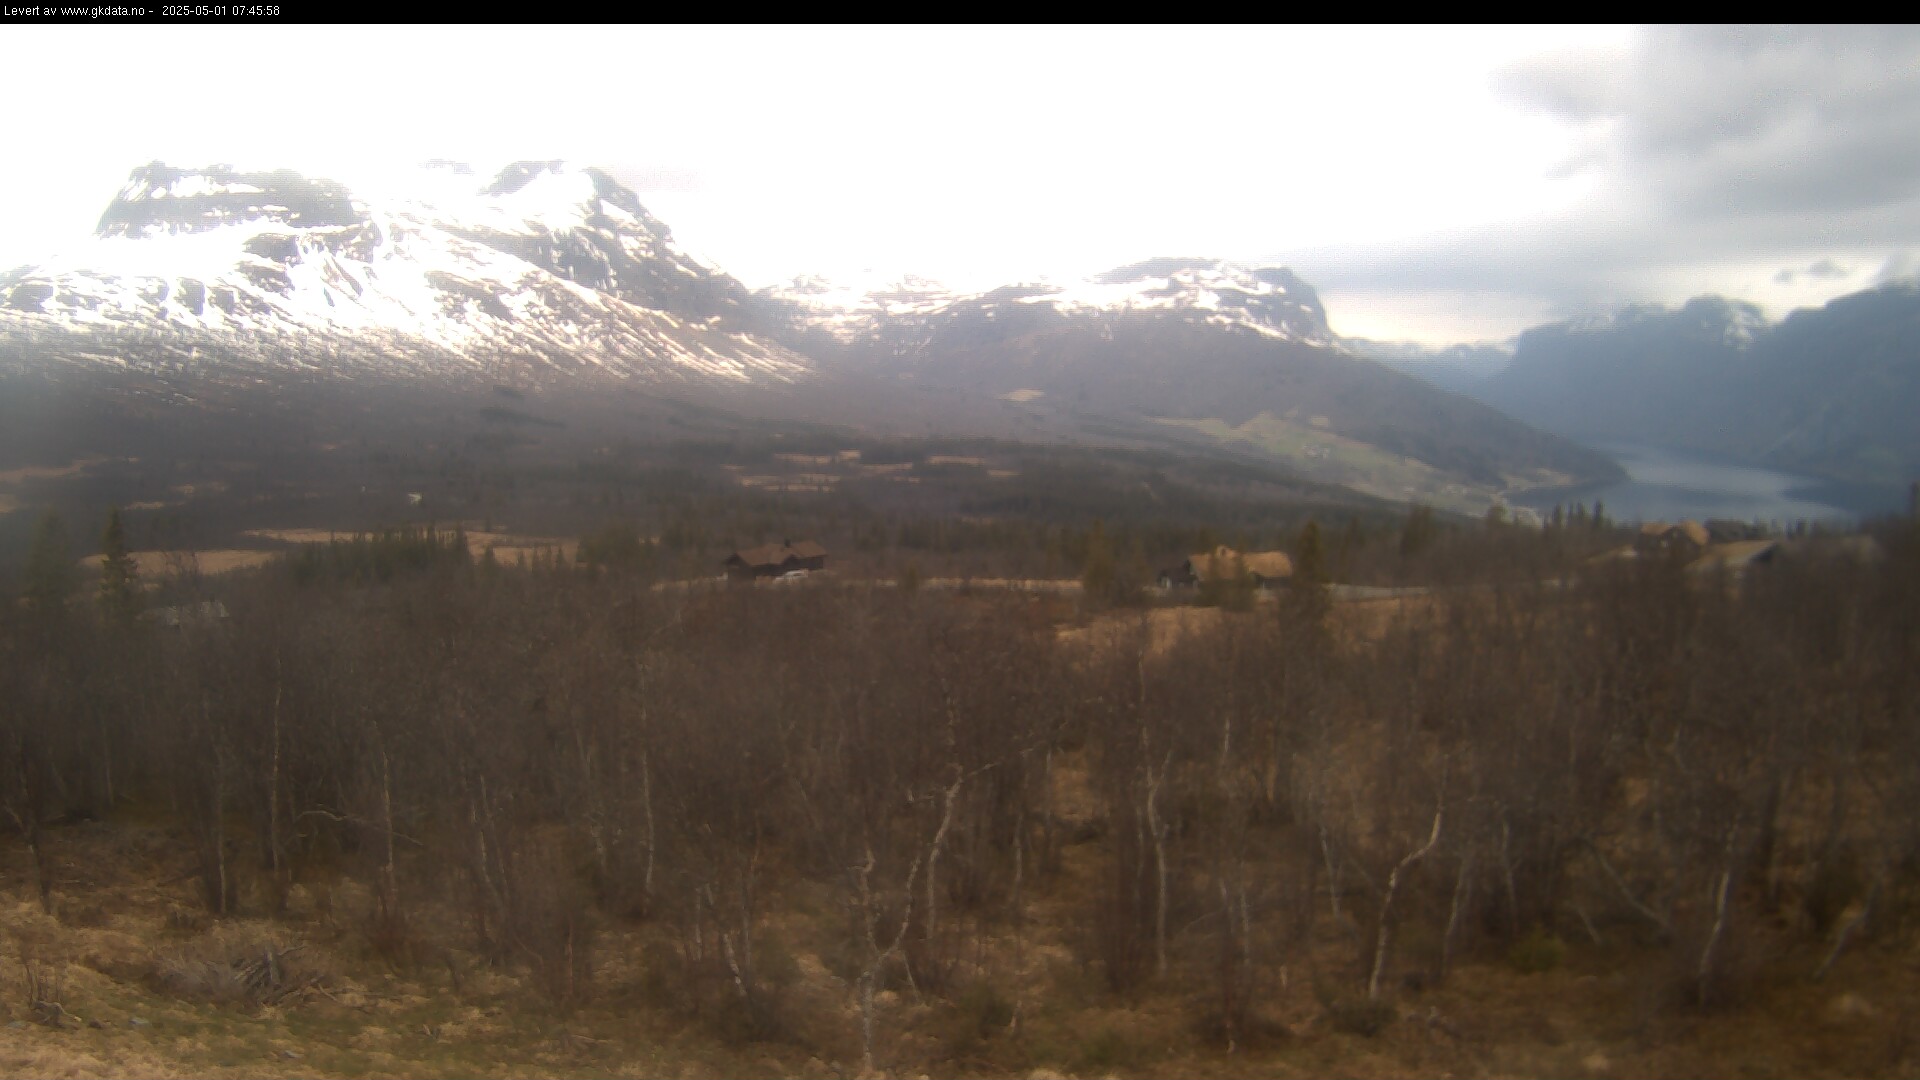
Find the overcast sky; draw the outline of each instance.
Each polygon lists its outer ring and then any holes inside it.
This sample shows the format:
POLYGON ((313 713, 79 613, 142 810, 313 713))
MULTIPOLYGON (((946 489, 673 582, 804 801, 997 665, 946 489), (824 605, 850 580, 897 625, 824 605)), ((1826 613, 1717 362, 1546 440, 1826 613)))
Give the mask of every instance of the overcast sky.
POLYGON ((604 167, 631 185, 686 249, 756 287, 804 274, 913 273, 972 289, 1045 276, 1068 279, 1160 254, 1288 264, 1320 290, 1337 333, 1438 342, 1500 339, 1538 321, 1711 292, 1758 301, 1773 315, 1920 270, 1920 30, 1497 28, 467 28, 40 25, 11 21, 0 27, 0 80, 9 103, 0 184, 0 267, 33 261, 83 239, 134 164, 283 166, 340 178, 435 156, 478 163, 557 158, 604 167))

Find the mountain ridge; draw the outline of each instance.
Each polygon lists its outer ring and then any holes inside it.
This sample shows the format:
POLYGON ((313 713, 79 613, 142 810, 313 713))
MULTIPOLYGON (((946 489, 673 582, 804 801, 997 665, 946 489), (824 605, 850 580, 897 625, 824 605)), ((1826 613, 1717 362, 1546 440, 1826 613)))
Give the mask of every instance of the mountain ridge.
POLYGON ((1920 282, 1896 280, 1769 322, 1753 304, 1717 297, 1698 297, 1674 309, 1649 304, 1623 309, 1612 316, 1535 326, 1518 337, 1512 363, 1469 390, 1477 397, 1530 423, 1573 437, 1634 441, 1852 482, 1903 484, 1920 473, 1920 430, 1911 413, 1920 396, 1920 282))
POLYGON ((1623 475, 1606 456, 1530 429, 1478 402, 1433 388, 1345 350, 1330 330, 1319 296, 1291 270, 1188 258, 1155 258, 1093 276, 1080 286, 1037 283, 958 293, 922 277, 852 289, 813 279, 755 294, 768 302, 774 335, 817 358, 823 369, 917 382, 1016 401, 1026 408, 1067 408, 1150 419, 1186 434, 1278 459, 1306 475, 1404 501, 1427 501, 1476 514, 1508 491, 1614 480, 1623 475))
POLYGON ((1192 257, 1151 257, 1072 282, 1031 281, 965 294, 918 277, 845 288, 812 277, 757 291, 679 251, 668 228, 604 170, 525 160, 489 174, 439 160, 402 174, 348 184, 285 170, 183 169, 156 162, 133 170, 82 250, 0 276, 0 363, 63 363, 270 380, 274 371, 330 376, 480 377, 498 384, 575 377, 776 389, 833 372, 841 392, 889 402, 876 381, 907 381, 1074 418, 1066 427, 1093 431, 1101 417, 1271 460, 1315 481, 1349 484, 1374 495, 1476 512, 1511 489, 1611 479, 1619 469, 1602 455, 1529 429, 1482 405, 1434 390, 1340 349, 1316 291, 1289 268, 1192 257))

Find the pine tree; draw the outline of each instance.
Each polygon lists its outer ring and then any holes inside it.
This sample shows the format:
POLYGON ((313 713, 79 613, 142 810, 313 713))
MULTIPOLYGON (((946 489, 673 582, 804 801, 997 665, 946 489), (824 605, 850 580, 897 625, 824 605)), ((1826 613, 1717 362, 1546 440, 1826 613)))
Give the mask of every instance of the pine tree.
POLYGON ((1352 561, 1355 555, 1365 544, 1364 534, 1359 519, 1350 515, 1346 520, 1343 530, 1335 542, 1332 563, 1332 572, 1336 577, 1347 578, 1351 576, 1352 561))
POLYGON ((65 610, 67 602, 77 587, 77 578, 68 533, 63 521, 50 509, 40 518, 28 559, 26 598, 29 606, 36 614, 45 617, 65 610))
POLYGON ((1302 628, 1318 636, 1324 632, 1331 607, 1323 545, 1317 521, 1310 519, 1299 536, 1293 568, 1282 609, 1283 617, 1292 619, 1302 628))
POLYGON ((138 601, 137 566, 127 548, 119 508, 114 506, 110 510, 102 541, 102 574, 99 590, 99 597, 102 608, 109 618, 122 621, 129 620, 137 613, 138 601))

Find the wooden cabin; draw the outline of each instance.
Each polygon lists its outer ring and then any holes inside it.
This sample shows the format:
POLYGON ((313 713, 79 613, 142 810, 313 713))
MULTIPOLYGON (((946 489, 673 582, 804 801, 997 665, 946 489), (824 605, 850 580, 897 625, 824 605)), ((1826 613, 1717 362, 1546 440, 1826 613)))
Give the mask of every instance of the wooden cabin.
POLYGON ((738 580, 750 580, 760 578, 776 578, 791 572, 815 572, 825 569, 828 553, 824 547, 810 540, 797 541, 784 540, 779 544, 769 544, 733 552, 723 564, 727 577, 738 580))

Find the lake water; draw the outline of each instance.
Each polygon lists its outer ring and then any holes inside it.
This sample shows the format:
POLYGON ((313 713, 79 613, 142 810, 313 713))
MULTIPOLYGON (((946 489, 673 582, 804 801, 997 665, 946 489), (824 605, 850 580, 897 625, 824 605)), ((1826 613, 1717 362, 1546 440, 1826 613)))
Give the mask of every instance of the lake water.
POLYGON ((1513 500, 1546 515, 1559 503, 1603 501, 1608 516, 1617 521, 1660 521, 1724 519, 1776 523, 1785 526, 1797 521, 1854 522, 1864 515, 1901 510, 1904 496, 1892 488, 1841 487, 1822 480, 1754 466, 1725 464, 1682 452, 1640 444, 1595 444, 1595 448, 1615 458, 1630 475, 1624 483, 1572 492, 1546 492, 1513 500))

